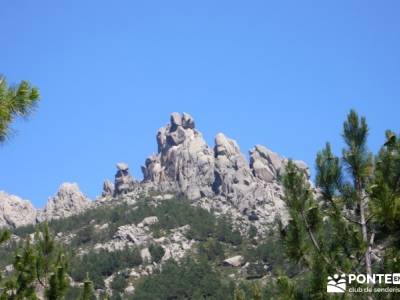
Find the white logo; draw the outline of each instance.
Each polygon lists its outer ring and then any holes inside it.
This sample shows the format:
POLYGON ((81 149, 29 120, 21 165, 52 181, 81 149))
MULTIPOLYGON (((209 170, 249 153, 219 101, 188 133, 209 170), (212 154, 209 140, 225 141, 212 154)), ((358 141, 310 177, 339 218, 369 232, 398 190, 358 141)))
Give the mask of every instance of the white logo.
POLYGON ((340 275, 338 274, 333 275, 335 276, 328 276, 327 291, 327 293, 344 293, 346 290, 346 277, 344 274, 340 275))

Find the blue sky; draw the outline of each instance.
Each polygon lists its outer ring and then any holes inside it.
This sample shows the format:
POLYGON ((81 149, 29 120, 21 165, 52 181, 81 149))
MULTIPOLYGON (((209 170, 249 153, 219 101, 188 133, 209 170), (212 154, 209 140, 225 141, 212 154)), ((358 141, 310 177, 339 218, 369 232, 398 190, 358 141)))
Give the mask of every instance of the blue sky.
POLYGON ((168 121, 171 111, 188 112, 197 120, 197 126, 211 146, 216 133, 223 132, 238 141, 244 154, 255 144, 262 144, 286 156, 304 160, 312 166, 316 152, 329 140, 338 154, 342 146, 340 131, 346 114, 351 107, 366 116, 371 128, 370 149, 376 151, 384 138, 384 130, 390 128, 399 132, 400 92, 400 5, 398 1, 110 1, 5 1, 0 11, 2 34, 0 53, 0 70, 12 83, 26 78, 41 89, 42 100, 35 114, 27 121, 19 121, 14 124, 15 134, 11 140, 0 148, 0 189, 28 199, 41 208, 63 181, 78 182, 83 192, 93 198, 100 194, 103 180, 114 176, 116 161, 127 161, 136 179, 141 177, 140 167, 148 155, 156 151, 155 132, 168 121))

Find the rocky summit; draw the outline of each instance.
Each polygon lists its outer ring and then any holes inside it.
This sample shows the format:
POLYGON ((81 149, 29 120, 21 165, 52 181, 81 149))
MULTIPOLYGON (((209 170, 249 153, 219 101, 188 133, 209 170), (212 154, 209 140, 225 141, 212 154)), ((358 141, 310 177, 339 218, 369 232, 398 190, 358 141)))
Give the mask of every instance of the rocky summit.
POLYGON ((82 212, 88 208, 90 204, 89 199, 83 195, 76 183, 63 183, 60 187, 56 195, 50 198, 43 210, 38 212, 38 221, 50 220, 68 217, 72 215, 78 214, 82 212))
MULTIPOLYGON (((143 178, 142 182, 136 181, 129 171, 129 166, 122 162, 118 163, 114 181, 106 180, 103 184, 103 189, 101 195, 96 204, 102 203, 104 199, 110 199, 123 196, 131 193, 154 192, 181 195, 192 201, 195 205, 224 214, 228 212, 243 223, 250 221, 261 226, 272 223, 279 219, 284 223, 288 220, 284 203, 282 199, 282 187, 279 180, 289 160, 261 145, 256 145, 249 153, 249 162, 241 151, 237 142, 222 133, 218 133, 215 137, 215 145, 208 146, 201 133, 196 127, 194 118, 186 113, 181 114, 176 112, 171 114, 169 123, 164 127, 160 128, 156 134, 157 148, 157 153, 148 157, 142 167, 143 178)), ((29 202, 1 191, 0 196, 0 227, 16 227, 43 221, 68 217, 82 212, 91 207, 92 203, 87 197, 83 195, 76 183, 63 183, 56 195, 50 198, 44 209, 35 209, 29 202)), ((307 165, 301 161, 295 161, 299 168, 309 173, 307 165)))
MULTIPOLYGON (((226 210, 231 209, 254 220, 263 219, 266 223, 271 223, 277 218, 286 220, 286 214, 282 198, 282 189, 278 179, 287 163, 287 159, 260 145, 255 146, 250 152, 250 163, 241 152, 237 142, 227 137, 222 133, 218 133, 215 138, 215 143, 213 147, 208 146, 200 132, 196 129, 193 117, 186 113, 172 113, 170 123, 160 129, 157 134, 158 153, 147 158, 142 169, 144 179, 142 185, 149 189, 157 191, 178 193, 194 201, 201 199, 199 203, 213 209, 226 210), (229 208, 223 205, 226 201, 229 208)), ((295 162, 308 173, 307 167, 302 161, 295 162)))

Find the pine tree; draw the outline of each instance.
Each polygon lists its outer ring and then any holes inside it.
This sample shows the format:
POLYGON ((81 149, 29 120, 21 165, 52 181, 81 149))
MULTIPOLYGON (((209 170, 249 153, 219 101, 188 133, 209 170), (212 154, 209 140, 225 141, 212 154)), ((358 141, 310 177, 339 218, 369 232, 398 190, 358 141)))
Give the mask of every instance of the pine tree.
POLYGON ((29 82, 23 81, 18 85, 14 87, 10 87, 4 77, 0 76, 0 143, 5 141, 10 133, 10 125, 14 120, 17 116, 23 117, 27 117, 32 111, 36 105, 39 99, 39 90, 36 88, 31 86, 29 82))
POLYGON ((368 213, 368 196, 366 190, 372 176, 373 167, 372 160, 372 154, 368 152, 366 145, 368 133, 368 128, 365 117, 359 118, 356 112, 352 110, 349 114, 347 120, 343 126, 343 137, 346 144, 347 148, 343 150, 343 159, 347 167, 349 172, 352 177, 354 193, 357 210, 357 220, 353 221, 358 223, 361 228, 363 242, 365 247, 364 260, 366 272, 368 275, 372 275, 371 260, 371 244, 373 241, 373 235, 370 234, 368 228, 368 222, 369 218, 368 213))
POLYGON ((90 300, 94 299, 94 295, 93 284, 91 280, 90 281, 89 276, 87 273, 86 278, 86 279, 84 282, 84 286, 82 294, 79 300, 90 300))
POLYGON ((255 300, 262 300, 262 295, 260 286, 258 284, 254 283, 252 287, 252 299, 255 300))
POLYGON ((316 160, 316 184, 321 195, 316 199, 316 194, 308 181, 307 177, 293 162, 289 161, 282 180, 285 194, 284 199, 288 207, 291 219, 286 229, 284 239, 287 256, 299 263, 302 269, 308 269, 311 273, 311 280, 308 294, 313 295, 313 299, 326 299, 326 274, 345 273, 360 273, 363 267, 366 274, 372 274, 372 264, 371 257, 374 234, 371 230, 370 222, 372 215, 369 203, 370 197, 370 189, 373 179, 374 172, 372 154, 367 151, 368 128, 365 118, 359 118, 355 110, 350 112, 343 126, 343 138, 346 145, 341 159, 334 155, 329 142, 322 151, 318 152, 316 160))
POLYGON ((245 300, 245 295, 243 291, 241 289, 237 288, 234 293, 234 300, 245 300))
POLYGON ((4 281, 1 299, 37 299, 40 293, 39 290, 43 290, 45 298, 53 300, 59 299, 63 299, 69 285, 67 274, 68 265, 63 253, 56 244, 49 230, 48 225, 44 222, 38 229, 32 242, 28 236, 22 248, 17 250, 13 263, 15 271, 13 276, 4 281))
POLYGON ((69 285, 69 281, 67 275, 67 264, 64 254, 60 253, 58 258, 56 264, 55 270, 53 272, 50 276, 48 289, 46 291, 46 298, 49 300, 53 300, 62 299, 65 294, 67 290, 69 285))
POLYGON ((398 233, 400 230, 400 139, 396 134, 391 131, 386 131, 386 142, 381 149, 376 159, 376 168, 374 182, 371 188, 371 203, 372 209, 376 222, 378 234, 386 245, 384 257, 378 257, 374 254, 373 259, 379 261, 383 261, 382 268, 379 273, 396 273, 400 268, 400 237, 398 233))

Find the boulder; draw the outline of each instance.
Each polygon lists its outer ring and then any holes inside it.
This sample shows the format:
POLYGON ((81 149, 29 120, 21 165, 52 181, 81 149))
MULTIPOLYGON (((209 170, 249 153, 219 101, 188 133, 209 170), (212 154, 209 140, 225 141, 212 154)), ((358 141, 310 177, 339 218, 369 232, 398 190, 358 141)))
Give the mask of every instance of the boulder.
POLYGON ((244 263, 244 257, 240 255, 239 255, 232 257, 225 260, 224 260, 222 264, 223 266, 238 267, 242 266, 244 263))
POLYGON ((141 248, 140 254, 143 261, 146 262, 151 263, 152 259, 152 258, 151 254, 148 248, 143 248, 142 250, 141 248))
POLYGON ((144 218, 142 222, 140 223, 144 225, 142 226, 149 226, 155 224, 159 222, 158 218, 155 216, 152 216, 144 218))
POLYGON ((151 238, 149 234, 144 229, 140 228, 134 224, 130 224, 132 225, 126 225, 120 226, 114 236, 114 239, 119 240, 125 242, 129 242, 134 244, 138 246, 147 245, 151 238))

